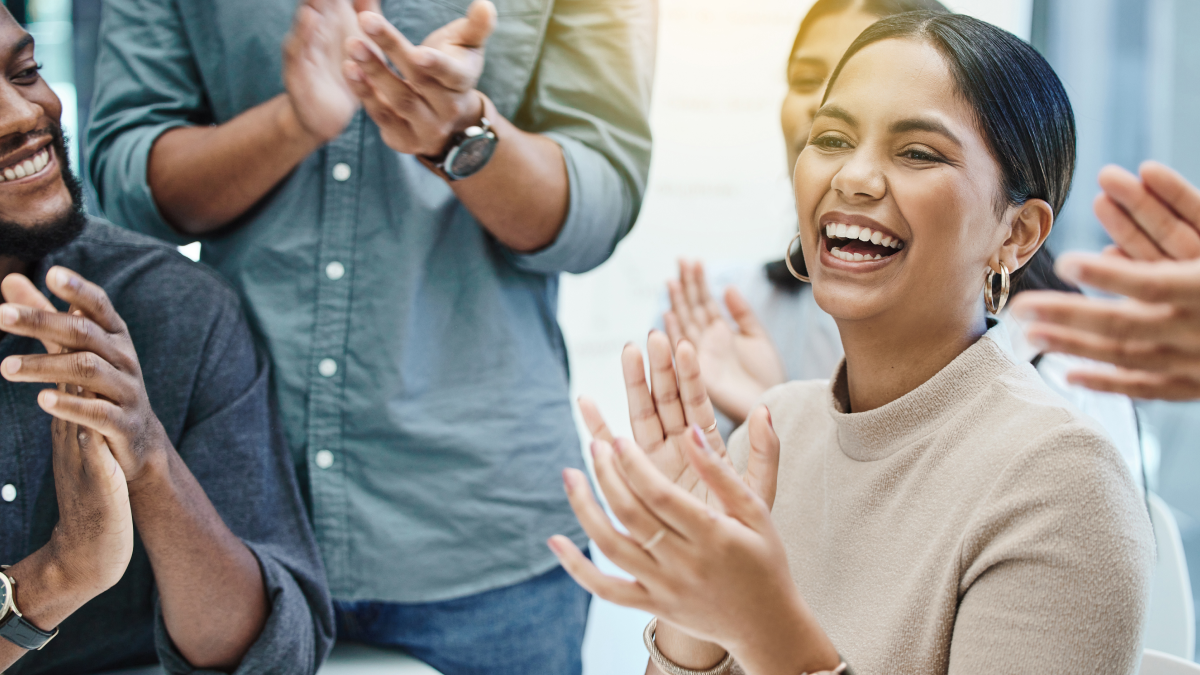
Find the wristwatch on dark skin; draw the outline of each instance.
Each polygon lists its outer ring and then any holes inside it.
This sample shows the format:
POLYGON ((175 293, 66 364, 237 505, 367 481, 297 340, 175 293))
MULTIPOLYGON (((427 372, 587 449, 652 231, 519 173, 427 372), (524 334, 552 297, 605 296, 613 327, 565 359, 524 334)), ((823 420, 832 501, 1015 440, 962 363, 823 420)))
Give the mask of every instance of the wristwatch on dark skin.
POLYGON ((461 180, 475 174, 483 168, 492 157, 499 139, 491 127, 490 122, 486 116, 481 116, 479 124, 471 126, 452 136, 445 151, 439 157, 421 157, 428 165, 451 181, 461 180))
POLYGON ((25 650, 40 650, 58 634, 58 629, 48 633, 38 628, 24 618, 18 609, 15 602, 16 582, 5 572, 10 566, 0 566, 0 636, 25 650))

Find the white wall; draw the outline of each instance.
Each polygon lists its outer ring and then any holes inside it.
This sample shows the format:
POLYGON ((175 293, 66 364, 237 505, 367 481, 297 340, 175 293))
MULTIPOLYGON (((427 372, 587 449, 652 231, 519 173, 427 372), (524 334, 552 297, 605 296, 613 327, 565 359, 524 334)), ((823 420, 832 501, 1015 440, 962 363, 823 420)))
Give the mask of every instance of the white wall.
MULTIPOLYGON (((619 360, 621 348, 628 341, 643 344, 664 286, 679 255, 709 261, 764 261, 780 258, 795 224, 783 142, 779 131, 778 112, 785 90, 785 63, 796 29, 811 3, 807 0, 755 0, 751 4, 721 0, 661 0, 658 70, 651 119, 656 141, 648 194, 638 223, 607 263, 589 274, 563 277, 559 315, 570 353, 574 391, 595 398, 615 433, 629 435, 619 360)), ((585 651, 586 675, 641 672, 646 659, 640 636, 647 616, 596 601, 585 651)), ((957 0, 948 6, 990 21, 1028 39, 1031 0, 957 0)))

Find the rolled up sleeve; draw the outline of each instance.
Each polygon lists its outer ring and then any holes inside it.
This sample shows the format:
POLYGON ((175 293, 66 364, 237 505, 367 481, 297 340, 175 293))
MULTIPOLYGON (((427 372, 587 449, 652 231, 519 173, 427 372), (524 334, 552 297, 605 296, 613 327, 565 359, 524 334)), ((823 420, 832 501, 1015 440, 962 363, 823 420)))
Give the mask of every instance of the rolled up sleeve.
POLYGON ((544 134, 562 147, 568 173, 570 194, 567 218, 553 244, 530 254, 511 254, 515 265, 526 271, 545 273, 588 271, 606 260, 635 223, 646 190, 651 154, 649 111, 655 61, 658 7, 656 0, 558 0, 547 27, 542 53, 525 103, 514 122, 523 129, 544 134))
MULTIPOLYGON (((334 634, 332 607, 319 554, 305 512, 287 445, 272 413, 269 398, 269 367, 255 351, 252 339, 233 298, 208 340, 209 345, 189 410, 189 425, 175 447, 230 530, 244 542, 259 562, 270 611, 265 626, 235 673, 244 674, 271 672, 313 674, 331 649, 334 634)), ((167 672, 180 675, 198 672, 179 654, 157 612, 156 644, 159 656, 167 672)))
POLYGON ((99 47, 95 69, 95 95, 88 135, 87 171, 106 217, 121 226, 179 244, 192 240, 179 234, 161 216, 150 189, 147 172, 150 151, 160 135, 173 128, 211 122, 200 77, 174 3, 151 0, 105 0, 103 7, 99 47))

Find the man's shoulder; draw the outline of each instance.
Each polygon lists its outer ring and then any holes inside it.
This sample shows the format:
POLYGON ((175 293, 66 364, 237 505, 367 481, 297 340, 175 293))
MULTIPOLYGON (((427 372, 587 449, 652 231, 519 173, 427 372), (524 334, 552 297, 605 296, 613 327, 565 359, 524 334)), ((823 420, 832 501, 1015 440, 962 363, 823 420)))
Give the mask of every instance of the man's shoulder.
POLYGON ((54 256, 52 263, 69 267, 103 288, 120 310, 122 305, 150 305, 162 318, 174 318, 180 315, 211 319, 214 315, 239 307, 237 296, 225 280, 207 266, 189 260, 173 246, 159 240, 121 228, 98 218, 91 218, 77 240, 54 256))

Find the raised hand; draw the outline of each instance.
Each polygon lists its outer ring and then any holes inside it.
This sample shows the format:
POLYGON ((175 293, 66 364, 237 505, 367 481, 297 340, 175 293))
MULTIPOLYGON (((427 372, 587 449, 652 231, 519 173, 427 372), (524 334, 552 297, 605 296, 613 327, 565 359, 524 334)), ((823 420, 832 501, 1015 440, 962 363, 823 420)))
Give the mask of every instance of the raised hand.
POLYGON ((426 156, 440 156, 454 134, 480 122, 484 107, 482 95, 475 89, 483 70, 485 44, 496 25, 496 10, 489 0, 475 0, 468 9, 466 17, 455 20, 432 32, 420 46, 414 45, 378 12, 361 12, 358 20, 366 36, 347 39, 346 49, 350 59, 343 64, 343 74, 371 117, 379 127, 385 144, 398 152, 426 156))
POLYGON ((737 325, 732 325, 724 318, 719 307, 709 291, 702 262, 690 263, 680 260, 680 279, 667 282, 672 309, 664 315, 664 324, 673 345, 686 338, 696 346, 704 385, 716 408, 736 424, 744 422, 754 404, 767 389, 786 381, 786 371, 772 340, 742 295, 733 286, 726 291, 725 303, 737 325))
MULTIPOLYGON (((665 477, 635 443, 622 439, 613 444, 597 440, 593 445, 597 478, 615 514, 629 531, 628 536, 617 531, 595 500, 582 473, 571 469, 563 472, 568 497, 581 524, 606 557, 635 577, 631 581, 603 574, 566 537, 554 536, 548 543, 570 575, 592 593, 611 602, 648 611, 696 639, 728 649, 747 672, 809 672, 834 669, 839 663, 838 653, 809 610, 791 578, 783 543, 771 520, 769 504, 739 478, 728 462, 710 448, 703 432, 694 425, 679 438, 688 463, 722 507, 719 512, 665 477)), ((722 653, 708 650, 708 662, 676 663, 695 669, 712 668, 722 653)), ((693 644, 691 654, 706 653, 693 644)), ((777 468, 778 445, 773 451, 777 468)))
POLYGON ((340 135, 360 106, 360 102, 348 85, 342 71, 342 64, 345 58, 344 45, 350 37, 361 34, 356 10, 377 7, 377 1, 357 0, 352 4, 350 0, 302 0, 294 17, 292 28, 283 44, 283 81, 295 118, 305 130, 322 144, 340 135))
POLYGON ((39 406, 54 417, 95 431, 102 437, 119 464, 129 484, 134 484, 152 462, 165 462, 170 441, 149 403, 136 353, 124 322, 116 312, 103 289, 65 268, 55 266, 47 273, 47 285, 52 293, 72 306, 72 313, 59 313, 11 303, 0 305, 0 330, 63 346, 67 352, 42 355, 10 356, 0 363, 0 372, 8 381, 67 384, 66 390, 43 390, 38 397, 39 406), (79 390, 96 394, 81 396, 79 390))
MULTIPOLYGON (((659 470, 677 485, 704 501, 719 507, 718 503, 687 458, 684 439, 691 424, 702 428, 709 443, 726 463, 732 464, 720 435, 715 428, 715 417, 703 383, 695 349, 690 342, 683 340, 677 345, 673 362, 670 342, 664 333, 653 331, 648 338, 647 350, 650 366, 650 383, 646 378, 641 351, 628 344, 621 355, 631 424, 635 440, 659 470)), ((771 426, 769 412, 761 406, 750 418, 751 453, 746 480, 767 504, 773 503, 775 488, 771 463, 777 461, 778 441, 771 426)), ((587 398, 581 398, 579 404, 584 421, 595 439, 612 443, 614 438, 595 404, 587 398)))
POLYGON ((1095 213, 1122 253, 1134 259, 1147 261, 1200 259, 1200 191, 1179 174, 1163 164, 1150 161, 1140 167, 1140 178, 1117 166, 1106 166, 1098 175, 1103 192, 1094 201, 1095 213))

